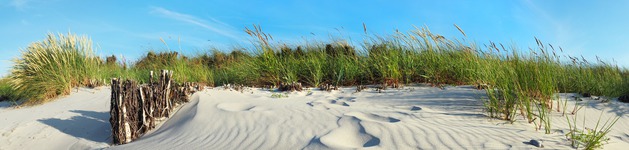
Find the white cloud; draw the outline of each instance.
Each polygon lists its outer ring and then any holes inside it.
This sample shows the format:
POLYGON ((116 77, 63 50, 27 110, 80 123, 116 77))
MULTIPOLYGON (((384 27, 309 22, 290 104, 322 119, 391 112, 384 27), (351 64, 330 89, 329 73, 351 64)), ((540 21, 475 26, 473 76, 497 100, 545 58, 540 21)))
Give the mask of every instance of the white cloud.
POLYGON ((164 8, 158 7, 152 7, 151 13, 158 14, 168 18, 184 22, 204 28, 219 34, 233 39, 240 40, 242 39, 233 27, 226 23, 220 21, 214 18, 209 17, 209 20, 198 18, 194 16, 173 11, 164 8))

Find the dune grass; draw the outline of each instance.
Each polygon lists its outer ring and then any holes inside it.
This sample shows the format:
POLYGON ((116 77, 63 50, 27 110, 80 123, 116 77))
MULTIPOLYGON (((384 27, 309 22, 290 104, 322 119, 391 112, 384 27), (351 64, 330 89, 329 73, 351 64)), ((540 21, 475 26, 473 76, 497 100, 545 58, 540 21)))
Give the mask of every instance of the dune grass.
MULTIPOLYGON (((218 86, 228 84, 240 84, 248 86, 277 86, 283 83, 299 82, 307 86, 315 87, 325 84, 337 86, 351 86, 369 84, 377 84, 393 87, 413 83, 428 83, 434 86, 449 85, 484 85, 488 98, 484 101, 485 109, 490 117, 513 121, 520 116, 548 134, 551 130, 550 114, 556 104, 558 110, 560 103, 553 96, 556 92, 587 93, 611 98, 629 94, 629 71, 601 60, 591 62, 580 57, 565 56, 562 49, 535 39, 538 45, 527 50, 522 50, 514 46, 490 43, 482 47, 472 43, 464 43, 465 39, 450 40, 440 35, 431 33, 427 28, 418 28, 407 33, 397 32, 391 35, 369 37, 357 48, 345 40, 337 40, 325 43, 315 42, 305 44, 273 43, 271 36, 261 31, 258 25, 245 31, 256 41, 252 49, 237 48, 229 52, 214 49, 205 53, 187 56, 168 49, 159 52, 151 51, 140 59, 130 64, 117 61, 115 56, 102 59, 95 56, 88 38, 71 34, 55 36, 51 34, 43 41, 34 43, 24 50, 21 57, 15 60, 15 64, 9 80, 17 95, 24 95, 29 103, 40 103, 59 95, 68 94, 72 87, 101 85, 113 77, 130 78, 144 83, 148 80, 149 72, 167 69, 177 72, 176 82, 200 82, 212 86, 218 86)), ((463 29, 457 28, 464 35, 463 29)))
POLYGON ((181 75, 173 77, 175 81, 182 83, 183 82, 197 82, 212 85, 214 81, 213 80, 213 76, 210 69, 207 66, 203 60, 195 58, 190 58, 186 56, 181 55, 177 52, 169 52, 167 51, 159 52, 149 51, 147 55, 143 57, 137 62, 133 65, 131 69, 127 71, 130 76, 127 77, 138 80, 141 82, 146 83, 150 76, 150 71, 156 71, 165 69, 167 70, 171 70, 181 75))
POLYGON ((98 85, 99 71, 102 60, 94 55, 91 40, 85 36, 79 36, 72 34, 63 34, 55 35, 49 33, 45 40, 33 43, 22 51, 21 57, 14 60, 14 65, 10 77, 10 81, 14 88, 22 95, 29 100, 26 104, 35 104, 40 103, 60 95, 69 94, 72 87, 83 86, 94 86, 98 85))

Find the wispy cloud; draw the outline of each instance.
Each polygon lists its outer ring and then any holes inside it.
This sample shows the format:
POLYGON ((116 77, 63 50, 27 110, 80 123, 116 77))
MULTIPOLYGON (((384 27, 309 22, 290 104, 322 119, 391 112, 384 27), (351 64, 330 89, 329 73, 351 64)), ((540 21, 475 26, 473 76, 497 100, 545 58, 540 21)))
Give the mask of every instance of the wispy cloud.
POLYGON ((7 3, 3 2, 5 6, 13 7, 15 10, 20 11, 27 11, 27 9, 31 9, 34 7, 40 6, 44 4, 59 1, 57 0, 6 0, 9 2, 7 3))
POLYGON ((536 16, 539 16, 537 24, 553 37, 558 43, 554 43, 564 47, 565 48, 569 48, 568 51, 575 52, 582 51, 585 46, 585 42, 581 41, 577 41, 576 37, 583 36, 581 33, 575 31, 571 25, 567 22, 556 17, 551 15, 547 10, 545 10, 533 1, 529 0, 524 0, 524 5, 528 7, 536 16))
POLYGON ((19 10, 20 10, 26 7, 31 2, 33 1, 31 0, 11 0, 9 4, 11 6, 19 10))
POLYGON ((226 23, 220 21, 214 18, 209 17, 208 20, 203 19, 190 15, 173 11, 160 7, 152 7, 151 13, 157 14, 168 18, 188 23, 194 25, 202 27, 211 31, 230 38, 238 40, 241 40, 242 38, 237 32, 234 27, 226 23))

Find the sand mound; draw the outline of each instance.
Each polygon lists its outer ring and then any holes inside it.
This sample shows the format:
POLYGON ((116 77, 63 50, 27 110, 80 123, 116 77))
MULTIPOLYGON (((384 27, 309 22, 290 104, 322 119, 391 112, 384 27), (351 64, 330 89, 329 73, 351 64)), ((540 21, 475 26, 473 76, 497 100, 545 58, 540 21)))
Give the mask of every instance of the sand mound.
POLYGON ((339 119, 337 123, 340 127, 331 131, 320 138, 320 142, 325 146, 336 149, 359 148, 376 146, 380 144, 380 139, 366 132, 364 127, 361 124, 361 120, 356 117, 352 116, 344 116, 339 119))

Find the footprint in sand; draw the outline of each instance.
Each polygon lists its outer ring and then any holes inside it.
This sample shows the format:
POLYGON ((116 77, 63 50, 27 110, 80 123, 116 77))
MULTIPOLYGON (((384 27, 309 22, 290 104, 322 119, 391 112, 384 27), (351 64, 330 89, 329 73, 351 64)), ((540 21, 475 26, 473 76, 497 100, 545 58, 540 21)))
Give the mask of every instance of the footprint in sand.
POLYGON ((345 116, 352 116, 357 118, 363 121, 381 122, 390 123, 395 123, 400 121, 399 119, 391 117, 386 117, 375 114, 370 113, 354 112, 344 113, 345 116))
POLYGON ((349 102, 356 102, 356 97, 338 97, 337 101, 338 100, 341 100, 349 102))
POLYGON ((306 103, 308 105, 314 108, 314 109, 323 110, 328 110, 332 107, 337 106, 349 107, 350 106, 349 103, 344 100, 340 99, 335 99, 337 100, 317 100, 306 103))
POLYGON ((413 106, 409 109, 412 111, 417 111, 422 110, 422 108, 418 106, 413 106))
POLYGON ((320 102, 314 101, 312 102, 305 103, 310 106, 314 109, 321 110, 327 110, 331 109, 324 104, 320 102))
POLYGON ((327 134, 319 138, 318 142, 325 146, 329 148, 336 149, 349 149, 362 148, 376 146, 380 144, 380 139, 366 132, 364 127, 361 124, 361 119, 353 116, 342 116, 337 122, 340 127, 331 131, 327 134))
POLYGON ((423 110, 424 108, 417 106, 393 106, 393 108, 398 109, 402 111, 409 112, 407 111, 411 111, 413 112, 423 110))
POLYGON ((10 131, 6 131, 2 130, 1 133, 2 131, 2 136, 9 137, 11 134, 15 129, 15 128, 10 131))
POLYGON ((216 106, 216 107, 222 110, 227 111, 235 112, 242 111, 253 111, 257 110, 255 105, 244 103, 221 103, 216 106))
POLYGON ((348 103, 340 100, 332 100, 331 99, 330 104, 334 104, 342 106, 350 106, 348 103))

